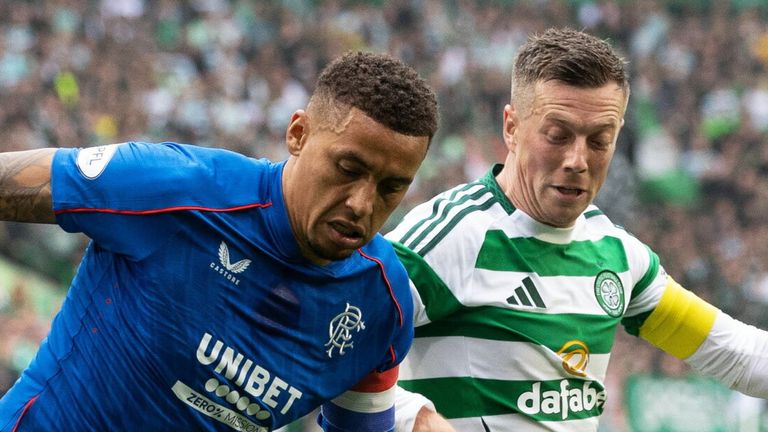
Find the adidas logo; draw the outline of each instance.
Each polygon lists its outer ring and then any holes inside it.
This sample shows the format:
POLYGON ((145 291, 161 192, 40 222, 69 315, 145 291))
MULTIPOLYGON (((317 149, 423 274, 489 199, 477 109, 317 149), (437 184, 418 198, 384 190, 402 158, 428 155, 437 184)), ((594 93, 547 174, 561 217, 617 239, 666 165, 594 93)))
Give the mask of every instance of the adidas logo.
POLYGON ((546 308, 546 306, 533 282, 530 277, 526 277, 522 282, 523 285, 515 289, 514 294, 506 299, 507 303, 518 306, 542 308, 546 308))

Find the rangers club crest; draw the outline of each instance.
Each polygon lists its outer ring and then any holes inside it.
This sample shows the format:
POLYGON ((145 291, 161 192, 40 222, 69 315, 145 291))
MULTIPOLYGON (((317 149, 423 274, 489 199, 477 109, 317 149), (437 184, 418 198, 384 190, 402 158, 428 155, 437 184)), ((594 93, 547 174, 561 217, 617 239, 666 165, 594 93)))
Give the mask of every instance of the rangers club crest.
POLYGON ((329 326, 329 341, 324 345, 329 348, 325 351, 330 359, 333 357, 334 350, 338 348, 338 355, 345 355, 345 349, 351 349, 355 346, 352 341, 353 331, 359 332, 361 330, 365 329, 365 325, 362 319, 362 313, 360 309, 347 303, 345 311, 339 314, 330 321, 329 326))

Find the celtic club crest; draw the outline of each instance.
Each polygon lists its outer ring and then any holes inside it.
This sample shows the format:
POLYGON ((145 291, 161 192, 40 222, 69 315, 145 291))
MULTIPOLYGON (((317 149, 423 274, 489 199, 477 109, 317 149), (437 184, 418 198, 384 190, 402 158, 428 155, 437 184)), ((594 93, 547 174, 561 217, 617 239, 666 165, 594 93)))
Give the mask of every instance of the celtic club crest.
POLYGON ((345 355, 345 349, 352 349, 354 345, 352 341, 353 331, 358 332, 366 328, 362 318, 362 313, 360 309, 347 303, 345 311, 333 318, 329 324, 329 341, 324 345, 328 348, 326 352, 331 359, 335 349, 338 349, 338 355, 345 355))
POLYGON ((605 312, 612 317, 620 317, 624 311, 624 290, 620 279, 617 274, 609 270, 604 270, 597 275, 595 281, 594 290, 597 301, 605 312))

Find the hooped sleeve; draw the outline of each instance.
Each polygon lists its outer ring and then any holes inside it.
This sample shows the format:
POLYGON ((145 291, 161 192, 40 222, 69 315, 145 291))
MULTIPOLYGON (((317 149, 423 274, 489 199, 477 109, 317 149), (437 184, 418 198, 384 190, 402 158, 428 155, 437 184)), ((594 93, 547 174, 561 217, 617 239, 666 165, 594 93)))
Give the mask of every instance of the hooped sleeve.
POLYGON ((395 385, 398 375, 398 367, 382 372, 374 372, 370 374, 354 387, 331 401, 323 405, 317 423, 327 432, 394 432, 395 394, 395 385))

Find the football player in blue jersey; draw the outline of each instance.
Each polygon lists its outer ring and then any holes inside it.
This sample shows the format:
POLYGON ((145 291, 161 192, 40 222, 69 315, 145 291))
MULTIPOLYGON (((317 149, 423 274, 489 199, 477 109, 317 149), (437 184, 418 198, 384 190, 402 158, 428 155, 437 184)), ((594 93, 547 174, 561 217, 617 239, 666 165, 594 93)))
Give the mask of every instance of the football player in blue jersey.
POLYGON ((322 407, 318 422, 327 431, 388 431, 394 428, 393 390, 398 368, 412 341, 412 306, 407 275, 388 242, 376 233, 403 197, 425 155, 438 123, 436 95, 411 67, 387 55, 348 53, 324 68, 306 110, 295 111, 285 132, 289 158, 279 162, 250 158, 230 151, 170 143, 154 144, 133 142, 81 149, 46 149, 0 154, 0 216, 2 220, 58 224, 68 232, 83 232, 92 239, 64 302, 34 360, 0 402, 0 431, 139 431, 271 431, 322 407))

